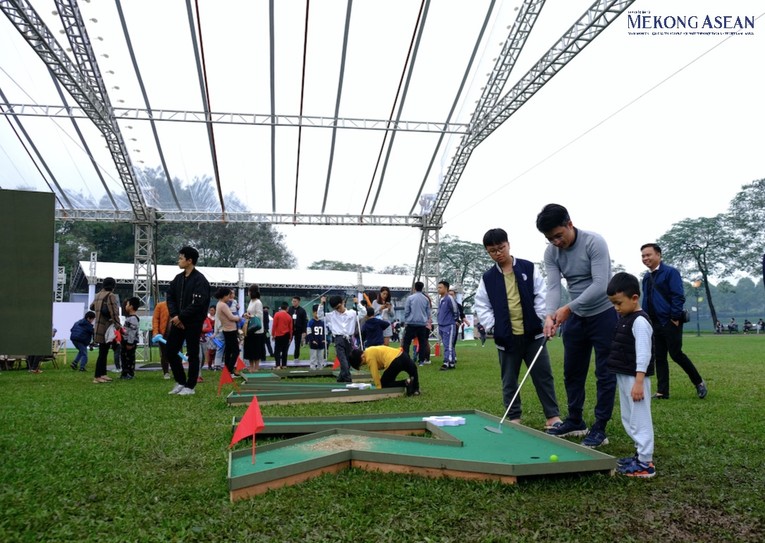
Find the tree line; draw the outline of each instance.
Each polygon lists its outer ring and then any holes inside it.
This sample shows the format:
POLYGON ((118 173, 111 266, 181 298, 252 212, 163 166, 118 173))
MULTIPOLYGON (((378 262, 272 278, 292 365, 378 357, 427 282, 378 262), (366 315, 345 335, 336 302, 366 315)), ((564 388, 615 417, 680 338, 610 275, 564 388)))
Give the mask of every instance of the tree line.
MULTIPOLYGON (((686 282, 686 307, 699 306, 699 315, 713 325, 720 315, 756 318, 765 317, 765 290, 763 286, 765 242, 765 178, 744 185, 731 201, 727 211, 713 217, 687 218, 676 223, 656 241, 662 248, 664 261, 678 268, 686 282), (710 280, 729 277, 740 277, 735 284, 726 278, 714 285, 710 280)), ((293 268, 297 260, 285 245, 283 235, 266 223, 177 223, 161 222, 156 226, 155 261, 159 264, 175 264, 177 248, 188 244, 199 248, 201 266, 271 268, 293 268)), ((60 261, 71 273, 81 260, 89 260, 91 252, 97 251, 100 261, 129 262, 134 261, 134 241, 132 224, 123 223, 57 221, 55 238, 59 244, 60 261)), ((464 306, 469 309, 480 278, 493 263, 481 244, 462 240, 455 236, 444 235, 439 245, 441 278, 461 287, 464 306)), ((169 207, 173 194, 188 210, 210 210, 218 204, 212 178, 196 178, 188 185, 175 180, 172 192, 160 169, 145 168, 140 172, 139 179, 148 203, 161 209, 169 207)), ((309 264, 308 269, 373 272, 411 275, 415 269, 406 264, 388 266, 378 270, 366 265, 330 260, 323 260, 309 264)), ((97 203, 81 193, 68 196, 84 208, 110 208, 111 200, 104 197, 97 203)), ((233 211, 246 211, 246 206, 233 194, 226 194, 226 206, 233 211)), ((124 196, 117 196, 118 205, 128 207, 124 196)), ((620 264, 612 263, 613 270, 624 270, 620 264)))

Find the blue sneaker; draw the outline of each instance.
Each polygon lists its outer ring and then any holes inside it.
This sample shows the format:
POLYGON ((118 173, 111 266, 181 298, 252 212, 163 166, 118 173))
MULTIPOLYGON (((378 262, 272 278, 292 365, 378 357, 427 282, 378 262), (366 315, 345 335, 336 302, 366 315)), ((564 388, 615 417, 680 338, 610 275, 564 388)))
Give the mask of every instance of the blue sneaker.
POLYGON ((571 437, 583 436, 587 434, 587 427, 584 421, 576 423, 567 418, 565 421, 555 423, 551 428, 546 431, 547 434, 559 437, 564 437, 573 436, 571 437))
POLYGON ((625 457, 617 459, 617 465, 618 467, 622 467, 630 464, 633 462, 638 460, 638 456, 637 451, 633 456, 625 457))
POLYGON ((628 477, 643 478, 650 478, 656 476, 656 471, 653 462, 642 462, 635 458, 631 463, 617 468, 617 472, 628 477))
POLYGON ((603 445, 607 445, 609 442, 607 437, 605 433, 598 429, 591 429, 590 431, 584 439, 581 444, 586 447, 592 448, 596 448, 603 445))

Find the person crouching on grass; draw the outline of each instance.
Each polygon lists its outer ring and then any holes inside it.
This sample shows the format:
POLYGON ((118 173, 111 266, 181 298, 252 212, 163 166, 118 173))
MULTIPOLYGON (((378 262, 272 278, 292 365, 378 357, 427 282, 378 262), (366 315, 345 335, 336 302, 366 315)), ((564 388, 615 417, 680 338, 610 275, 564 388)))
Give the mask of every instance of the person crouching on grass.
POLYGON ((622 423, 627 434, 633 441, 637 450, 633 456, 622 458, 617 461, 617 472, 630 477, 647 478, 655 476, 656 472, 653 462, 654 438, 651 411, 651 385, 649 377, 654 371, 654 358, 653 331, 648 314, 642 310, 639 301, 639 283, 636 277, 623 271, 614 275, 608 284, 606 293, 619 316, 615 330, 607 364, 608 369, 616 375, 620 402, 622 423))
POLYGON ((407 396, 420 395, 417 365, 411 359, 402 349, 381 345, 367 348, 364 352, 356 348, 349 354, 349 363, 352 368, 359 370, 362 364, 368 366, 375 385, 379 389, 384 388, 405 387, 407 396), (409 377, 405 380, 395 380, 401 371, 407 373, 409 377))

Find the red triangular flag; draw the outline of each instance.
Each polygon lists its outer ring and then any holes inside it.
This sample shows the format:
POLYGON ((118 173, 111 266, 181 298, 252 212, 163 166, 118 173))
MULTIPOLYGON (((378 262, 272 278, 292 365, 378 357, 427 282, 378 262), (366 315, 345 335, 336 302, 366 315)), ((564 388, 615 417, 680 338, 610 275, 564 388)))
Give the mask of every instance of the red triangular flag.
POLYGON ((332 367, 333 370, 340 368, 340 362, 338 357, 336 357, 334 361, 334 363, 332 367))
POLYGON ((244 369, 245 369, 246 366, 244 362, 241 357, 238 357, 235 366, 235 371, 238 372, 244 369))
POLYGON ((254 396, 244 415, 237 426, 231 441, 229 448, 233 447, 236 443, 245 438, 252 437, 253 442, 252 449, 252 463, 255 464, 255 447, 256 435, 258 431, 264 428, 264 423, 258 402, 257 397, 254 396))
POLYGON ((220 395, 221 389, 223 384, 230 383, 235 383, 229 371, 225 365, 222 370, 219 382, 218 391, 217 395, 220 395))

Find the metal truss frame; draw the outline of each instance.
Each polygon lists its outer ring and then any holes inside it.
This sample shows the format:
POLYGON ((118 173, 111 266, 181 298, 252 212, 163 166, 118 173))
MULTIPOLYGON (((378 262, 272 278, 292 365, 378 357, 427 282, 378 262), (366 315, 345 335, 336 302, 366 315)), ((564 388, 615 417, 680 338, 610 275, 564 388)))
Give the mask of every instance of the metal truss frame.
MULTIPOLYGON (((265 223, 277 225, 316 225, 357 226, 395 226, 422 227, 424 223, 423 217, 415 215, 347 215, 313 214, 280 214, 237 212, 228 212, 226 216, 226 222, 237 223, 265 223)), ((82 209, 74 210, 64 210, 58 209, 55 213, 55 219, 60 220, 108 222, 135 222, 131 211, 93 210, 82 209)), ((162 212, 156 211, 157 222, 180 222, 213 223, 222 222, 220 212, 185 211, 181 212, 162 212)))
MULTIPOLYGON (((206 112, 183 110, 123 108, 112 108, 114 120, 225 124, 314 128, 349 129, 448 134, 469 134, 469 126, 463 123, 355 118, 338 118, 319 116, 277 115, 253 113, 219 112, 206 112)), ((4 115, 55 118, 91 119, 84 108, 72 106, 8 103, 8 110, 0 112, 4 115)))
POLYGON ((79 107, 42 106, 11 103, 5 115, 89 118, 104 136, 130 203, 132 210, 57 210, 56 219, 131 222, 135 225, 135 244, 136 252, 134 288, 138 296, 149 296, 154 282, 152 260, 154 227, 157 221, 234 222, 260 222, 274 224, 411 226, 423 229, 415 274, 425 282, 427 293, 434 295, 440 271, 438 259, 439 232, 443 225, 444 213, 474 149, 500 126, 571 60, 632 4, 635 0, 596 0, 587 10, 528 72, 500 99, 501 93, 546 0, 525 0, 468 124, 297 116, 291 115, 227 113, 113 108, 109 101, 87 33, 75 0, 54 0, 76 61, 72 63, 51 32, 27 0, 0 0, 0 8, 54 75, 74 98, 79 107), (160 212, 146 206, 118 125, 119 120, 186 122, 302 127, 384 130, 461 134, 462 138, 437 194, 430 214, 425 216, 231 213, 209 212, 160 212))
MULTIPOLYGON (((541 10, 544 0, 526 0, 511 30, 502 53, 498 59, 482 97, 472 117, 470 134, 463 137, 434 202, 431 214, 427 218, 426 230, 430 227, 440 227, 446 209, 474 149, 488 137, 570 61, 590 43, 615 19, 632 4, 635 0, 597 0, 588 9, 548 51, 512 88, 502 99, 498 99, 509 74, 541 10)), ((428 270, 423 262, 432 251, 428 243, 422 241, 416 269, 426 274, 428 270)), ((433 282, 424 275, 426 284, 433 282)), ((428 238, 423 231, 423 240, 428 238)))

